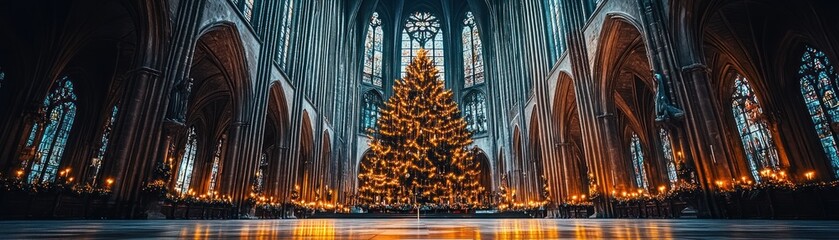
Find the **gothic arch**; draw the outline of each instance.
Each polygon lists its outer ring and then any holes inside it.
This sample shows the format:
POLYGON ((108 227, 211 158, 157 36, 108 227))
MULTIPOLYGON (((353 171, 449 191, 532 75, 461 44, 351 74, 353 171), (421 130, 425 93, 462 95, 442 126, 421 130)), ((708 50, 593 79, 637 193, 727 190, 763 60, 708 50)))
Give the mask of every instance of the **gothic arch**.
POLYGON ((587 183, 587 166, 590 164, 585 161, 584 141, 576 93, 574 85, 574 81, 569 74, 562 72, 559 76, 557 82, 557 86, 555 90, 551 119, 554 131, 552 134, 555 136, 557 142, 555 147, 560 157, 559 162, 547 163, 551 166, 546 168, 548 185, 553 189, 551 199, 563 200, 569 196, 585 194, 587 183))
MULTIPOLYGON (((608 15, 601 32, 601 38, 594 64, 602 69, 594 73, 594 79, 599 84, 597 88, 600 92, 597 96, 600 111, 604 113, 604 117, 610 118, 607 128, 618 132, 607 135, 607 143, 614 163, 612 163, 617 179, 616 186, 627 188, 632 185, 633 175, 627 133, 631 129, 635 132, 643 143, 650 143, 658 131, 655 121, 655 108, 653 82, 651 70, 652 63, 648 42, 638 22, 631 17, 623 14, 613 13, 608 15)), ((651 151, 647 146, 644 155, 645 170, 649 172, 657 171, 661 157, 658 151, 651 151)), ((650 184, 657 184, 659 176, 652 176, 647 178, 650 184)))
POLYGON ((335 186, 332 183, 331 179, 333 179, 332 156, 331 137, 328 131, 324 131, 322 135, 322 140, 320 157, 315 169, 316 174, 315 178, 314 189, 317 200, 326 200, 326 202, 332 202, 337 195, 329 194, 329 191, 334 191, 335 186))
MULTIPOLYGON (((817 2, 786 3, 782 2, 721 1, 707 6, 691 5, 680 6, 680 11, 696 11, 704 16, 693 23, 696 44, 703 47, 699 54, 711 73, 710 80, 713 84, 715 97, 719 102, 716 109, 720 114, 720 122, 726 135, 723 139, 730 146, 740 146, 737 127, 733 125, 729 99, 731 95, 733 80, 732 74, 740 74, 747 79, 759 102, 780 159, 780 166, 801 175, 805 171, 815 170, 826 175, 824 163, 828 163, 802 95, 798 74, 799 65, 805 46, 819 47, 832 61, 837 55, 835 40, 836 36, 823 30, 838 25, 833 21, 826 21, 831 15, 817 2), (745 34, 733 29, 749 29, 753 32, 761 32, 760 36, 745 34), (750 12, 744 16, 743 11, 750 12)), ((742 171, 746 157, 741 147, 730 147, 726 152, 731 158, 729 172, 737 177, 750 175, 742 171)))
POLYGON ((478 162, 480 171, 479 179, 477 179, 484 192, 479 194, 480 202, 487 203, 491 203, 491 197, 490 193, 495 189, 492 182, 493 177, 492 166, 488 157, 484 151, 480 149, 475 149, 475 157, 474 161, 478 162))
MULTIPOLYGON (((220 88, 226 89, 233 104, 232 112, 235 120, 240 121, 246 119, 246 113, 245 107, 252 95, 252 85, 250 79, 249 70, 243 46, 236 27, 233 23, 225 22, 219 22, 210 25, 200 31, 193 57, 193 65, 189 75, 198 81, 202 78, 207 79, 224 79, 223 82, 214 83, 220 88), (214 67, 217 71, 211 71, 214 67)), ((211 96, 220 92, 218 88, 210 88, 202 92, 193 92, 193 95, 207 94, 211 96)))
POLYGON ((543 200, 542 187, 545 168, 544 168, 543 145, 541 139, 541 128, 537 114, 539 110, 535 108, 530 117, 529 132, 529 138, 528 143, 529 147, 528 151, 529 161, 526 161, 527 166, 523 169, 527 169, 525 179, 526 177, 526 185, 528 189, 525 199, 532 200, 543 200))
POLYGON ((513 199, 516 200, 520 200, 525 187, 524 182, 525 182, 525 178, 523 174, 527 165, 523 151, 523 147, 521 131, 517 125, 513 130, 512 143, 512 154, 513 154, 511 167, 509 170, 509 177, 511 185, 509 190, 511 195, 515 192, 513 199))
POLYGON ((297 200, 309 201, 313 199, 314 175, 313 168, 312 170, 315 155, 313 150, 315 150, 312 126, 308 112, 304 110, 301 120, 300 128, 300 140, 299 138, 300 149, 298 160, 296 164, 295 171, 296 177, 294 181, 296 190, 299 186, 299 193, 300 199, 297 200))
POLYGON ((280 182, 289 174, 285 170, 285 166, 287 166, 289 157, 289 148, 288 135, 290 131, 289 120, 286 99, 280 82, 274 82, 269 89, 269 97, 262 149, 260 150, 261 156, 265 158, 264 167, 262 162, 258 168, 264 168, 265 172, 264 193, 274 196, 281 196, 281 193, 285 191, 280 182))

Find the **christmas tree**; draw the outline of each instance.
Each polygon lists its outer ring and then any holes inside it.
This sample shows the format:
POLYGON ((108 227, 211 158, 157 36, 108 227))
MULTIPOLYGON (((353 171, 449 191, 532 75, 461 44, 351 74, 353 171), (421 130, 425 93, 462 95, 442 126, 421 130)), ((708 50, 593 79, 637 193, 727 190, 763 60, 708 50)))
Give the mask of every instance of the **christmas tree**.
POLYGON ((359 199, 362 203, 378 205, 409 204, 475 204, 478 200, 478 194, 484 190, 478 183, 479 167, 474 158, 474 152, 466 148, 472 143, 471 134, 466 128, 467 124, 463 119, 451 91, 445 89, 432 60, 426 56, 426 50, 420 50, 408 67, 406 76, 394 84, 394 95, 388 99, 383 107, 375 130, 370 137, 371 153, 361 166, 359 177, 359 199))

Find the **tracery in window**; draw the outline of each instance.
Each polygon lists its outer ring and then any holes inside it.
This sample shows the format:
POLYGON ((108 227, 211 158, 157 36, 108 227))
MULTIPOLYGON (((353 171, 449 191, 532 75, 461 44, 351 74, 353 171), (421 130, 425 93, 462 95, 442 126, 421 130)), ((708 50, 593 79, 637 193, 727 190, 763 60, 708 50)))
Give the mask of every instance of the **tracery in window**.
POLYGON ((213 195, 215 191, 219 176, 219 172, 221 161, 222 150, 223 142, 223 138, 218 140, 213 156, 212 166, 211 169, 209 186, 208 191, 208 195, 213 195))
POLYGON ((374 12, 369 25, 365 43, 364 62, 364 68, 362 80, 366 83, 381 87, 382 85, 382 75, 383 37, 382 22, 377 13, 374 12))
POLYGON ((741 139, 748 163, 750 171, 755 180, 760 180, 759 172, 765 168, 777 169, 778 165, 778 156, 774 141, 772 137, 764 114, 761 106, 748 80, 738 74, 735 76, 734 85, 734 92, 732 96, 732 109, 737 129, 741 139))
POLYGON ((420 49, 424 49, 428 51, 428 57, 434 61, 439 71, 439 76, 441 81, 445 81, 444 54, 443 35, 440 27, 440 23, 436 16, 426 12, 417 12, 410 15, 405 25, 402 36, 401 59, 401 76, 405 78, 407 67, 420 49))
POLYGON ((43 104, 39 110, 40 114, 39 119, 33 125, 24 150, 24 168, 28 170, 27 181, 31 183, 46 182, 54 181, 57 174, 61 159, 65 150, 70 131, 73 125, 77 109, 76 105, 77 97, 74 92, 74 85, 69 77, 65 76, 54 83, 53 87, 48 96, 44 99, 43 104))
POLYGON ((471 12, 467 12, 462 35, 464 66, 464 87, 467 88, 475 85, 484 83, 484 69, 482 51, 482 44, 477 26, 473 15, 471 12))
POLYGON ((548 28, 549 39, 551 43, 550 46, 552 53, 554 61, 556 61, 565 49, 566 44, 565 39, 562 33, 561 24, 561 16, 560 18, 561 5, 560 0, 547 0, 546 4, 548 28))
POLYGON ((244 3, 243 13, 245 17, 248 21, 252 21, 253 20, 254 4, 254 0, 245 0, 244 3))
POLYGON ((276 60, 280 67, 284 69, 286 65, 288 58, 288 54, 291 38, 292 25, 293 21, 294 13, 294 0, 284 0, 282 6, 283 4, 283 14, 281 17, 278 40, 279 41, 277 53, 276 60))
POLYGON ((364 94, 363 98, 362 105, 360 129, 363 132, 368 132, 374 130, 376 127, 376 121, 378 120, 380 112, 379 111, 382 104, 382 98, 374 90, 370 90, 364 94))
POLYGON ((197 136, 194 127, 191 127, 189 130, 182 158, 179 167, 175 186, 175 190, 183 194, 187 194, 191 190, 190 186, 191 180, 193 173, 193 169, 197 151, 197 136))
POLYGON ((640 139, 638 135, 633 132, 631 136, 630 143, 630 151, 635 178, 636 184, 639 188, 646 189, 648 188, 648 182, 645 170, 644 160, 644 156, 640 139))
POLYGON ((839 123, 839 100, 836 96, 837 84, 839 80, 839 76, 836 72, 834 66, 825 53, 817 49, 807 46, 801 60, 801 64, 798 73, 800 79, 801 91, 823 149, 833 168, 834 177, 839 177, 839 147, 837 147, 836 133, 832 127, 839 123))
POLYGON ((482 92, 478 91, 472 91, 464 97, 463 111, 464 117, 467 123, 467 129, 474 133, 481 133, 486 132, 487 128, 486 107, 485 103, 486 101, 485 96, 482 92))
POLYGON ((678 183, 678 178, 675 159, 673 151, 671 139, 669 131, 663 128, 659 129, 659 136, 661 141, 662 147, 662 151, 664 159, 666 163, 667 171, 668 178, 671 186, 671 189, 676 186, 677 181, 678 183))
POLYGON ((102 164, 105 159, 106 153, 109 146, 110 140, 112 134, 113 128, 118 112, 118 106, 114 105, 112 108, 111 113, 108 119, 106 120, 102 135, 100 139, 99 148, 96 153, 96 157, 92 161, 89 167, 91 169, 89 177, 91 183, 95 184, 102 166, 102 164))

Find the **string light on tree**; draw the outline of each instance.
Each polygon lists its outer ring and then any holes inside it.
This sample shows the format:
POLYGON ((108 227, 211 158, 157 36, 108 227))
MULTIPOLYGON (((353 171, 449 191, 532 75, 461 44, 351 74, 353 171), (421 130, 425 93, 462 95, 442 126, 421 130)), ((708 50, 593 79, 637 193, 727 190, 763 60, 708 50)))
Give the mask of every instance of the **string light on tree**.
POLYGON ((481 188, 478 178, 480 172, 478 163, 474 159, 474 152, 466 148, 472 143, 471 135, 450 90, 446 90, 433 61, 427 57, 427 51, 421 49, 406 70, 406 77, 394 82, 394 94, 383 106, 376 130, 371 135, 371 154, 361 167, 359 177, 359 201, 368 204, 473 204, 477 203, 481 188))

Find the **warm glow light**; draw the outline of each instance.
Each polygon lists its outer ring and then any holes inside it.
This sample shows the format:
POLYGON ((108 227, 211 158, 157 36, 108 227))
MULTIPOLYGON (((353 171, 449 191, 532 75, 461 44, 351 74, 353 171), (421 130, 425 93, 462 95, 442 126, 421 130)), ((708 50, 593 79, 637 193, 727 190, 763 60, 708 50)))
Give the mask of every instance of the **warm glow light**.
POLYGON ((106 180, 106 184, 108 188, 109 187, 114 183, 114 179, 113 178, 109 178, 106 180))
POLYGON ((808 180, 813 180, 815 175, 815 172, 814 171, 810 171, 805 173, 805 178, 808 180))
POLYGON ((23 170, 19 170, 15 173, 17 174, 17 178, 21 178, 22 174, 23 176, 24 171, 23 170))

